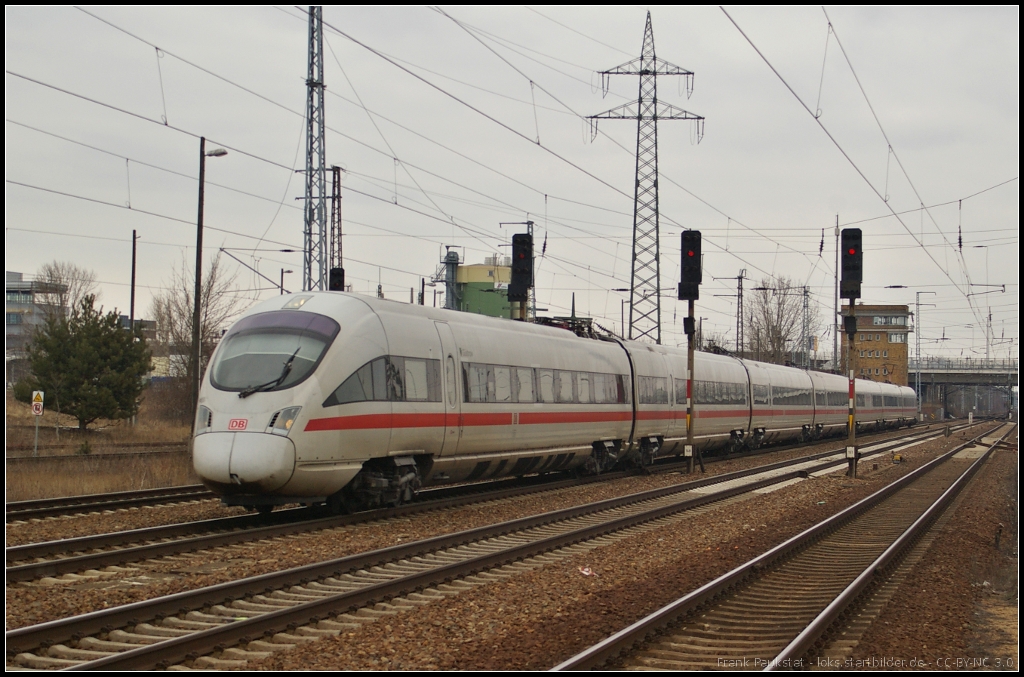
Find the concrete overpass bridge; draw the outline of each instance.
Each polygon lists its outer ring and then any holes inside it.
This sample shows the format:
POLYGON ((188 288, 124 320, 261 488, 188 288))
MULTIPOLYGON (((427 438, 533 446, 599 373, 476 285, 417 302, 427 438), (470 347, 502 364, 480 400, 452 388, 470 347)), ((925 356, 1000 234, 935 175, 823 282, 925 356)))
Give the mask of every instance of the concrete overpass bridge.
POLYGON ((1019 385, 1018 359, 1008 358, 986 359, 964 358, 923 358, 919 361, 911 359, 908 366, 909 385, 917 390, 920 382, 919 393, 922 399, 922 411, 927 419, 939 419, 949 416, 964 418, 972 411, 977 415, 1005 415, 1016 403, 1012 388, 1019 385))

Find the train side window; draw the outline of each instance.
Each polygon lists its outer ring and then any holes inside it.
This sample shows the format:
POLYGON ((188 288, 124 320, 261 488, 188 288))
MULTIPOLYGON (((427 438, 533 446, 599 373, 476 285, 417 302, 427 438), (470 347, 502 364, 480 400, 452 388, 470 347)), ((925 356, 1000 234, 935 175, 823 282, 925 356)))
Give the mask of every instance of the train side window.
POLYGON ((576 402, 583 404, 587 404, 592 402, 592 374, 585 372, 575 372, 577 396, 576 402))
POLYGON ((503 403, 512 402, 512 391, 511 368, 506 366, 492 366, 494 374, 494 399, 492 401, 503 403))
POLYGON ((593 402, 600 404, 613 403, 617 402, 617 391, 615 381, 615 376, 611 374, 594 373, 590 375, 593 386, 593 402))
POLYGON ((572 403, 575 401, 573 391, 573 372, 557 370, 555 372, 554 385, 555 401, 559 403, 572 403))
POLYGON ((617 375, 618 402, 621 403, 632 404, 631 387, 631 381, 628 375, 617 375))
POLYGON ((753 403, 756 405, 768 405, 770 402, 770 390, 768 385, 758 385, 756 384, 752 386, 753 403))
POLYGON ((385 399, 392 401, 403 401, 406 395, 405 388, 404 368, 405 362, 405 358, 399 357, 388 357, 386 361, 385 369, 387 382, 387 395, 385 399))
POLYGON ((872 395, 872 407, 883 407, 883 400, 882 396, 878 395, 872 395))
POLYGON ((370 401, 374 400, 371 370, 372 362, 364 365, 343 382, 325 401, 322 406, 327 407, 351 402, 370 401))
POLYGON ((447 358, 447 370, 446 377, 448 393, 448 403, 450 407, 454 407, 456 402, 456 368, 453 356, 449 355, 447 358))
POLYGON ((516 387, 517 401, 521 403, 531 403, 535 401, 534 390, 534 381, 533 370, 529 368, 515 368, 516 378, 516 387))
POLYGON ((741 383, 735 383, 731 384, 732 390, 732 397, 731 404, 740 405, 747 405, 747 398, 746 385, 741 383))
POLYGON ((487 402, 487 366, 482 364, 471 363, 469 364, 464 364, 465 390, 466 402, 487 402))
POLYGON ((593 402, 598 404, 614 402, 614 377, 609 374, 591 373, 590 376, 592 386, 592 396, 593 402))
POLYGON ((866 405, 865 395, 861 394, 856 394, 856 405, 858 408, 867 406, 866 405))
POLYGON ((362 366, 342 383, 323 403, 324 407, 360 401, 374 401, 401 400, 404 396, 404 380, 399 372, 406 358, 380 357, 362 366))
POLYGON ((371 362, 371 369, 374 397, 375 400, 387 400, 386 375, 386 358, 380 358, 371 362))
POLYGON ((405 396, 406 401, 432 401, 430 383, 432 379, 428 378, 428 367, 428 361, 409 358, 404 358, 404 374, 405 396))
POLYGON ((638 404, 668 404, 668 377, 643 376, 638 376, 638 404))
POLYGON ((553 370, 547 369, 536 369, 537 381, 537 386, 538 402, 551 403, 555 401, 554 396, 554 374, 553 370))

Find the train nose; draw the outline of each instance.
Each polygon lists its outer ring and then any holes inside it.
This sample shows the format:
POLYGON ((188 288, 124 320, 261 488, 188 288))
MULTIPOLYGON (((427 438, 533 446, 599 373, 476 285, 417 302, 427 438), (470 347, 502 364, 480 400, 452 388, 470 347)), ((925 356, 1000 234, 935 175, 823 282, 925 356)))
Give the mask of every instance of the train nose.
POLYGON ((211 432, 195 436, 193 450, 193 463, 196 472, 206 485, 216 492, 223 495, 271 492, 284 486, 294 473, 296 454, 294 444, 289 438, 279 435, 260 433, 232 432, 211 432))

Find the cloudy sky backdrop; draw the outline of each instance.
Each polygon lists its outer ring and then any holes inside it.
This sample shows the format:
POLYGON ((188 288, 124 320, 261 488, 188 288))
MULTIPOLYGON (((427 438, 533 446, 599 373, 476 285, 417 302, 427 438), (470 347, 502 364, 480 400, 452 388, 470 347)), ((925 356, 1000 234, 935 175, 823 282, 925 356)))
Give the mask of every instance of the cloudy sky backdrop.
MULTIPOLYGON (((735 298, 736 275, 744 268, 751 287, 767 276, 786 276, 809 288, 825 324, 831 316, 836 224, 864 229, 866 303, 912 303, 922 291, 922 349, 927 354, 984 357, 987 316, 992 313, 992 356, 1018 356, 1019 132, 1019 12, 1017 8, 727 8, 707 7, 652 7, 657 55, 697 74, 690 98, 673 77, 659 78, 659 99, 707 118, 700 144, 689 121, 662 122, 659 129, 663 288, 675 288, 679 270, 679 232, 688 227, 704 232, 704 283, 698 308, 706 331, 735 335, 735 298)), ((645 20, 644 8, 490 7, 327 7, 324 11, 328 162, 342 167, 345 268, 354 290, 408 302, 409 290, 434 274, 446 245, 454 245, 469 264, 508 251, 514 221, 534 220, 538 253, 538 306, 566 315, 575 292, 577 311, 617 330, 630 272, 636 124, 604 119, 593 140, 585 118, 637 98, 637 77, 615 76, 605 97, 597 73, 639 56, 645 20)), ((184 260, 194 260, 199 138, 230 153, 207 161, 205 259, 224 248, 275 281, 286 268, 285 288, 301 286, 301 255, 278 251, 302 246, 302 212, 308 24, 300 8, 168 7, 8 7, 6 11, 6 268, 31 275, 47 260, 67 260, 96 272, 105 306, 128 310, 132 228, 140 232, 137 316, 148 317, 150 302, 184 260)), ((275 286, 227 258, 246 303, 279 293, 275 286)), ((671 294, 663 302, 664 343, 682 343, 682 304, 671 294)))

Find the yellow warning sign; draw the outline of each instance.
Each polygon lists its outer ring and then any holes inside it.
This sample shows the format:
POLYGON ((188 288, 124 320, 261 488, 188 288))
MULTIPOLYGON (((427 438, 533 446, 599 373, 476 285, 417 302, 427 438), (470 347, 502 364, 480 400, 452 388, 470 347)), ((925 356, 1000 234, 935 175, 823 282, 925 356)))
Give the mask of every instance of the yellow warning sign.
POLYGON ((33 403, 44 403, 44 391, 33 391, 32 400, 33 403))

